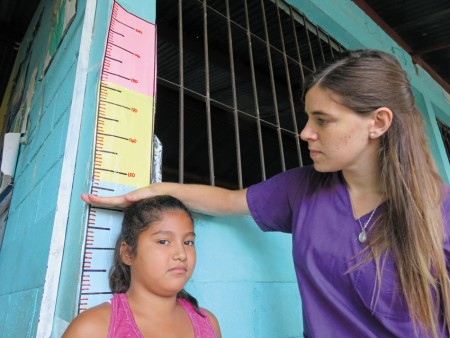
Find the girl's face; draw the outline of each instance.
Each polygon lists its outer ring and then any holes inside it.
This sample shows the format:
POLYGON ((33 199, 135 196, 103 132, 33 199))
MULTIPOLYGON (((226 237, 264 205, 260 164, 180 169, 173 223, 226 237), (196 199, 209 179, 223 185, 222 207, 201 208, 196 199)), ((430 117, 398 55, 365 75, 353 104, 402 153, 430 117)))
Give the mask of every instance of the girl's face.
POLYGON ((195 238, 193 223, 187 214, 182 211, 166 211, 160 221, 155 222, 146 230, 142 232, 139 236, 137 244, 137 252, 135 257, 129 257, 126 243, 122 243, 121 252, 121 256, 125 264, 129 265, 131 269, 131 283, 130 288, 143 288, 155 294, 162 296, 169 296, 176 295, 185 285, 193 273, 196 261, 195 238))
POLYGON ((376 147, 369 148, 369 137, 370 129, 373 125, 373 120, 368 116, 362 116, 345 106, 339 103, 339 97, 335 94, 328 90, 320 88, 316 85, 307 92, 305 100, 305 110, 308 116, 308 122, 300 134, 301 139, 308 142, 308 148, 316 170, 322 172, 332 172, 342 170, 359 170, 368 165, 372 165, 373 157, 373 152, 368 149, 372 149, 376 151, 376 147))

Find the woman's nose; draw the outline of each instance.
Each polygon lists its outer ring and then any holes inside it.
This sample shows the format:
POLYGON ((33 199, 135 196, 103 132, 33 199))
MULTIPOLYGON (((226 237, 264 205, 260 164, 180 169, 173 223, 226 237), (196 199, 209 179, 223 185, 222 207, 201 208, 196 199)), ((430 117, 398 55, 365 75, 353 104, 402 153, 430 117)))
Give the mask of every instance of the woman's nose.
POLYGON ((313 140, 317 138, 317 133, 309 126, 309 122, 308 122, 303 129, 300 134, 300 138, 304 141, 313 140))

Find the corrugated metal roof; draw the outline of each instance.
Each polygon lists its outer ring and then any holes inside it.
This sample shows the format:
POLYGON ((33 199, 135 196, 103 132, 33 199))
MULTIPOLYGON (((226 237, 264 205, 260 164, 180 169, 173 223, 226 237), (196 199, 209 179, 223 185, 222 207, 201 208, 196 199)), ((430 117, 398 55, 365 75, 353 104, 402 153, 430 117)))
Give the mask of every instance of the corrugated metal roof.
POLYGON ((353 0, 359 6, 376 22, 389 33, 392 33, 394 40, 412 56, 414 62, 422 66, 450 93, 450 0, 431 0, 427 1, 419 0, 353 0))

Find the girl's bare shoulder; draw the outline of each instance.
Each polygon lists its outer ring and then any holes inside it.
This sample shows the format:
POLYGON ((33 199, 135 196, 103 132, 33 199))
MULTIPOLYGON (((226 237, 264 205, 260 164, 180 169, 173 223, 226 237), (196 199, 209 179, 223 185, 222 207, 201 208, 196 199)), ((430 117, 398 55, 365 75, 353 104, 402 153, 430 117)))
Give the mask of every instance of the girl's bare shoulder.
POLYGON ((217 319, 213 313, 208 310, 203 308, 203 310, 207 316, 210 320, 213 328, 215 332, 217 338, 221 338, 222 337, 219 323, 217 319))
POLYGON ((107 337, 109 327, 111 308, 111 303, 106 302, 99 305, 84 311, 75 318, 70 324, 66 330, 62 337, 65 338, 92 337, 107 337))

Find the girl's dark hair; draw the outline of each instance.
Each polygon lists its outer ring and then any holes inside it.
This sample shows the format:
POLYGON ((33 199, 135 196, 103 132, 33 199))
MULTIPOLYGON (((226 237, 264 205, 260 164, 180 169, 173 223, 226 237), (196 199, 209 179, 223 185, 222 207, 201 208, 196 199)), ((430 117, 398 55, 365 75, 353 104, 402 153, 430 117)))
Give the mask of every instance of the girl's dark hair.
POLYGON ((314 86, 331 91, 339 97, 340 102, 358 114, 366 115, 382 107, 387 107, 394 113, 391 127, 380 137, 378 157, 381 187, 387 200, 385 210, 370 231, 370 241, 364 252, 368 252, 375 262, 377 269, 378 287, 381 288, 381 272, 386 252, 391 253, 397 267, 399 280, 413 320, 419 323, 435 337, 441 336, 441 330, 450 329, 450 284, 443 247, 445 237, 441 206, 443 199, 443 183, 436 169, 425 135, 422 116, 416 106, 408 76, 395 57, 385 52, 374 50, 355 50, 343 54, 336 60, 320 68, 306 83, 304 94, 314 86), (444 322, 444 327, 440 327, 440 320, 444 322))
MULTIPOLYGON (((150 227, 155 222, 161 220, 166 212, 177 211, 183 211, 190 219, 194 223, 193 218, 189 210, 180 200, 168 195, 160 195, 139 201, 124 210, 124 216, 121 231, 116 242, 112 266, 109 275, 109 282, 110 288, 113 293, 125 293, 129 289, 131 280, 131 274, 130 267, 124 263, 121 258, 120 251, 121 243, 125 242, 130 249, 133 256, 137 255, 137 246, 139 235, 150 227)), ((199 309, 197 300, 183 289, 177 293, 177 297, 186 300, 193 305, 196 312, 203 316, 199 309)))

